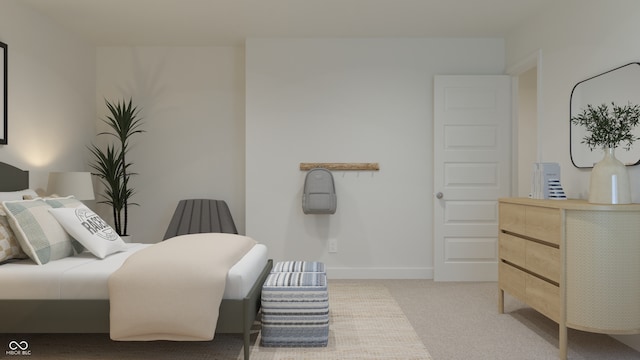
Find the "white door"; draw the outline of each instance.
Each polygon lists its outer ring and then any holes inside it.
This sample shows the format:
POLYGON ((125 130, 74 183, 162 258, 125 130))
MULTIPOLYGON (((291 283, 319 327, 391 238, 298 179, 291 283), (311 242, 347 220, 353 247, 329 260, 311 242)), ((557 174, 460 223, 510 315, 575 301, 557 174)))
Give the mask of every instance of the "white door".
POLYGON ((435 76, 434 85, 434 280, 439 281, 497 281, 498 223, 498 198, 510 196, 511 178, 511 84, 510 76, 435 76))

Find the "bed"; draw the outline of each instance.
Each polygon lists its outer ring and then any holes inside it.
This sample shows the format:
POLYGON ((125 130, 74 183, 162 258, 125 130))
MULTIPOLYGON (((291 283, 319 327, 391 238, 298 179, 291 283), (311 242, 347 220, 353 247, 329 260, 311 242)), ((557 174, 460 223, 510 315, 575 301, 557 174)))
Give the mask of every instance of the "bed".
MULTIPOLYGON (((36 265, 31 259, 7 261, 0 266, 0 286, 3 290, 0 295, 0 333, 110 333, 110 303, 107 282, 114 269, 118 269, 129 256, 154 245, 127 243, 127 249, 100 260, 86 252, 70 257, 49 262, 43 265, 36 265)), ((231 267, 227 275, 223 298, 220 305, 215 333, 242 333, 244 340, 244 359, 249 360, 250 332, 260 307, 260 297, 262 286, 272 267, 272 261, 267 258, 266 246, 257 244, 231 267)), ((0 162, 0 192, 16 191, 28 188, 28 172, 0 162)))

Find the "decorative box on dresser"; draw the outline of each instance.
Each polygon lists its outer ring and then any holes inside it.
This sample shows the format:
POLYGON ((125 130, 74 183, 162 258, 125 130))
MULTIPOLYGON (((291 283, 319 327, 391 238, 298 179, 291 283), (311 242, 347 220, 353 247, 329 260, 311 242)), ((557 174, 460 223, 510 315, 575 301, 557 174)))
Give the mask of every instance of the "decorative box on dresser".
POLYGON ((567 328, 607 334, 640 334, 640 204, 614 205, 591 204, 583 200, 542 200, 523 198, 504 198, 499 200, 499 312, 504 314, 504 292, 508 293, 559 324, 559 352, 561 360, 567 358, 567 328))

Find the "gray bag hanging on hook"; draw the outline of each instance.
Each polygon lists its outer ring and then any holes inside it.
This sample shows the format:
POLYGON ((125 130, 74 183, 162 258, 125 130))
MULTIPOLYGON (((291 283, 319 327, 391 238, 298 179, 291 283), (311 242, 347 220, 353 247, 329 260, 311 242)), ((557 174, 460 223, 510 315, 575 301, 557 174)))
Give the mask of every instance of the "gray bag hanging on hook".
POLYGON ((331 172, 324 168, 315 168, 307 172, 305 180, 302 198, 302 206, 304 214, 333 214, 336 212, 337 202, 334 180, 331 172))

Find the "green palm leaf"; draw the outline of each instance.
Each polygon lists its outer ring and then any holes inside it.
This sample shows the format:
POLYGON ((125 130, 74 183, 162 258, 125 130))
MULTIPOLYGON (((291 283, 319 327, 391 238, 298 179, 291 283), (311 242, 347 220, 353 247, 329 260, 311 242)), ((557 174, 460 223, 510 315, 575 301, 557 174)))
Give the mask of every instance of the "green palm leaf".
POLYGON ((113 210, 114 223, 116 232, 121 235, 127 235, 128 215, 128 206, 138 204, 130 201, 136 191, 128 185, 130 178, 137 174, 129 170, 133 164, 127 161, 126 156, 128 152, 130 139, 132 135, 146 132, 141 128, 142 120, 139 116, 140 110, 133 106, 131 97, 127 102, 123 100, 114 103, 104 100, 110 114, 102 121, 110 127, 111 131, 100 132, 98 135, 114 136, 117 140, 117 146, 113 144, 108 145, 104 150, 94 145, 89 148, 94 159, 90 166, 105 188, 103 196, 105 200, 100 202, 111 206, 113 210))

